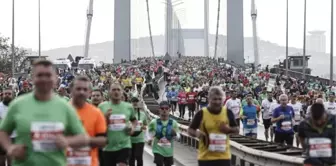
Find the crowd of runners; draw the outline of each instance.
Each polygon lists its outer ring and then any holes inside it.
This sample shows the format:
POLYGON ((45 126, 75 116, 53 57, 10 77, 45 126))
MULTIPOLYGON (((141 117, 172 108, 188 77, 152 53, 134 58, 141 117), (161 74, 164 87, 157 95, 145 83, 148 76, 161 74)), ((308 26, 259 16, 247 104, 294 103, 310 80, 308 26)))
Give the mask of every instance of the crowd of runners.
POLYGON ((109 66, 101 69, 79 72, 72 72, 67 70, 56 72, 51 62, 46 60, 40 60, 33 64, 32 74, 26 78, 10 79, 1 83, 0 124, 0 142, 2 146, 2 163, 10 164, 11 158, 14 166, 48 165, 53 166, 78 166, 143 165, 143 153, 145 142, 152 146, 154 157, 154 163, 158 166, 172 166, 174 161, 174 139, 178 139, 180 135, 178 123, 170 118, 171 114, 191 121, 188 134, 199 138, 198 162, 199 166, 223 166, 230 165, 231 154, 230 149, 230 134, 238 134, 242 128, 241 134, 256 139, 258 135, 258 123, 265 126, 265 140, 292 146, 295 137, 297 141, 296 146, 304 148, 305 164, 314 166, 335 165, 335 119, 336 109, 335 96, 336 88, 312 81, 285 79, 279 74, 274 82, 270 81, 271 74, 265 71, 241 70, 225 64, 221 64, 209 58, 182 57, 174 61, 166 61, 149 58, 140 59, 131 63, 109 66), (143 107, 142 96, 152 96, 159 101, 159 119, 149 119, 143 107), (157 81, 163 75, 163 86, 160 93, 160 87, 162 83, 157 81))

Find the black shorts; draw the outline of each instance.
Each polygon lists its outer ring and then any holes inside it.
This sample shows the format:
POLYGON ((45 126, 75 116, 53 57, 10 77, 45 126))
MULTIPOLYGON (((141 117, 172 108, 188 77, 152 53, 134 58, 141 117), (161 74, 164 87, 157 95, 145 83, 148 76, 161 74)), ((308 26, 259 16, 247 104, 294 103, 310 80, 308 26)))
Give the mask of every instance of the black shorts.
POLYGON ((174 164, 174 160, 173 157, 165 157, 157 153, 154 153, 154 163, 158 165, 171 166, 174 164))
POLYGON ((125 148, 117 151, 103 151, 104 165, 104 166, 108 166, 112 165, 113 166, 119 163, 123 163, 128 164, 128 161, 130 156, 131 150, 129 148, 125 148))
POLYGON ((231 166, 231 160, 198 160, 198 165, 201 166, 231 166))
POLYGON ((264 128, 266 129, 270 129, 268 128, 272 125, 271 120, 272 119, 263 119, 264 128))

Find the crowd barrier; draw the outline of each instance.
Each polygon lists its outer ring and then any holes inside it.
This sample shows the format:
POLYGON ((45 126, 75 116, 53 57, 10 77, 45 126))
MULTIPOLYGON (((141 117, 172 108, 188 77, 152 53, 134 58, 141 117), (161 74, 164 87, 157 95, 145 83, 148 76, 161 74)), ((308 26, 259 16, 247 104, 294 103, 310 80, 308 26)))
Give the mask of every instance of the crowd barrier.
MULTIPOLYGON (((258 150, 244 146, 234 141, 230 141, 232 157, 232 165, 237 166, 248 166, 246 165, 253 166, 299 166, 303 165, 303 158, 299 157, 295 157, 289 156, 258 150)), ((197 138, 190 136, 187 132, 188 126, 179 123, 179 129, 181 133, 181 138, 177 141, 182 145, 191 147, 197 150, 199 141, 197 138)), ((145 112, 150 119, 159 118, 159 117, 151 112, 147 107, 145 103, 143 98, 141 98, 145 112)), ((142 95, 144 90, 146 85, 144 85, 141 91, 142 95)), ((161 77, 158 82, 163 81, 163 77, 161 77)), ((195 156, 195 160, 196 158, 198 156, 195 156)))

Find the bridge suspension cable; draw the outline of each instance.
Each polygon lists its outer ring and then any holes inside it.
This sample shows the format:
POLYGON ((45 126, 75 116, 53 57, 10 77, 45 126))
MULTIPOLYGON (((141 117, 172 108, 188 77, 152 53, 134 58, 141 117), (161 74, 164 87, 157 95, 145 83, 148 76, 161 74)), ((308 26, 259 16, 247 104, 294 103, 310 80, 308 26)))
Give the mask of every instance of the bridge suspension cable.
POLYGON ((220 8, 221 2, 220 4, 221 0, 218 0, 218 6, 217 15, 217 19, 216 34, 215 44, 214 59, 218 58, 217 57, 217 53, 218 39, 218 34, 219 26, 220 12, 220 8))
POLYGON ((153 40, 152 36, 151 21, 150 17, 149 4, 149 0, 146 0, 147 15, 148 23, 149 32, 150 38, 151 49, 153 58, 155 57, 155 54, 153 40))

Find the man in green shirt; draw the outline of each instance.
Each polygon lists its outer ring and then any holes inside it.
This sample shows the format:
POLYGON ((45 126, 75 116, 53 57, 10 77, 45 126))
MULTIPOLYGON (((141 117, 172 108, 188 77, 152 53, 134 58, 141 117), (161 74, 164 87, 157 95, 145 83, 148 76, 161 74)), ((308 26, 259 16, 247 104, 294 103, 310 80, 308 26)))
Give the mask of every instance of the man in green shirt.
POLYGON ((7 152, 7 155, 14 159, 13 164, 15 166, 66 166, 65 149, 67 147, 78 148, 89 144, 90 142, 89 137, 87 137, 81 123, 76 114, 75 110, 70 105, 57 95, 53 93, 53 88, 56 82, 56 74, 50 61, 44 60, 40 60, 33 64, 33 81, 35 88, 33 92, 20 96, 10 104, 7 115, 5 117, 0 126, 0 143, 7 152), (17 135, 14 142, 11 142, 9 136, 15 129, 17 135))
POLYGON ((112 84, 110 88, 110 96, 111 100, 103 102, 104 103, 99 104, 98 108, 104 113, 107 120, 108 130, 107 132, 108 144, 104 149, 103 155, 104 161, 104 165, 108 166, 113 165, 126 166, 130 157, 131 141, 130 135, 132 135, 137 125, 137 121, 133 107, 130 103, 122 101, 123 95, 123 90, 119 84, 112 84))

